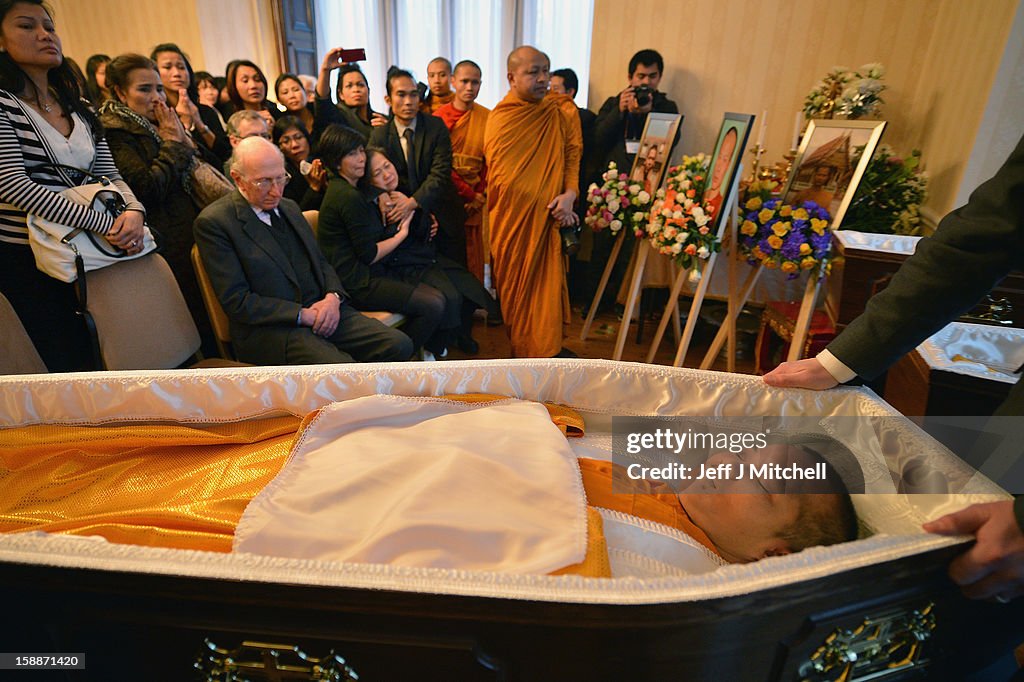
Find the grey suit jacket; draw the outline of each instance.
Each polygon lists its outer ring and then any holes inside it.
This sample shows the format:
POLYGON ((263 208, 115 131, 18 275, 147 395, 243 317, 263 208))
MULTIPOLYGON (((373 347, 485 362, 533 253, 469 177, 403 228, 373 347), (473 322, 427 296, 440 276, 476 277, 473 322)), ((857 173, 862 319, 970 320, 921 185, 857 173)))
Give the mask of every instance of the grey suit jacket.
MULTIPOLYGON (((205 208, 194 223, 195 238, 203 262, 219 299, 229 319, 232 341, 240 359, 259 364, 283 364, 288 340, 309 334, 309 329, 297 327, 297 319, 302 306, 300 285, 295 271, 264 223, 257 216, 244 197, 236 190, 205 208)), ((339 278, 318 247, 314 234, 294 201, 283 197, 278 207, 297 234, 309 257, 309 267, 324 296, 333 290, 345 295, 339 278)))

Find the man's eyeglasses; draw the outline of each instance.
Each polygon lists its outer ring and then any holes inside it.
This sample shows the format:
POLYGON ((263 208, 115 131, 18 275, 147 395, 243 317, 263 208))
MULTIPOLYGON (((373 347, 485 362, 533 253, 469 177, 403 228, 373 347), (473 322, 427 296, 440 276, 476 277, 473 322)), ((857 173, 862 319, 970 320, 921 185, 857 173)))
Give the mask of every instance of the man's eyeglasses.
POLYGON ((266 140, 270 140, 273 138, 269 132, 253 132, 241 137, 241 139, 246 139, 252 137, 261 137, 266 140))
POLYGON ((247 178, 245 179, 258 190, 262 192, 267 191, 275 185, 282 188, 286 187, 292 178, 292 176, 288 173, 283 174, 285 175, 274 178, 261 178, 253 180, 247 178))

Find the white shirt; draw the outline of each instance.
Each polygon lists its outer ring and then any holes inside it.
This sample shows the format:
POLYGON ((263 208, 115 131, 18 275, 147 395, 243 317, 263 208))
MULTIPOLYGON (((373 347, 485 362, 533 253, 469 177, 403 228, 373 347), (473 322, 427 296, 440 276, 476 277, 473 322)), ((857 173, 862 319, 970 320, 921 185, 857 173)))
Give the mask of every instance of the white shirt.
POLYGON ((843 363, 830 352, 826 349, 817 354, 816 358, 835 380, 840 384, 848 382, 857 376, 855 372, 843 363))
POLYGON ((91 130, 85 120, 77 113, 72 114, 73 127, 70 135, 66 137, 29 105, 22 108, 32 117, 37 129, 45 139, 46 143, 52 151, 58 163, 84 170, 90 170, 95 156, 95 148, 91 130))
POLYGON ((412 119, 411 124, 407 126, 402 124, 395 118, 395 124, 404 155, 407 160, 409 158, 408 141, 404 134, 406 129, 411 129, 415 137, 417 118, 412 119))

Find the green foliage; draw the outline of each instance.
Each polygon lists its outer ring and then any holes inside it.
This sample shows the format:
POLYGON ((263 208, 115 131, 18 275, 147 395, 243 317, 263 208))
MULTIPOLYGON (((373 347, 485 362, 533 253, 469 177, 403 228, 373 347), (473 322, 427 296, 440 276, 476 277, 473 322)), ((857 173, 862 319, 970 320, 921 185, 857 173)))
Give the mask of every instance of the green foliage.
MULTIPOLYGON (((927 196, 927 174, 920 170, 920 150, 914 150, 909 157, 897 157, 890 146, 880 145, 869 163, 843 220, 843 227, 864 232, 905 235, 917 235, 921 233, 922 226, 919 212, 920 206, 927 196)), ((855 163, 859 162, 862 148, 857 151, 855 163)))

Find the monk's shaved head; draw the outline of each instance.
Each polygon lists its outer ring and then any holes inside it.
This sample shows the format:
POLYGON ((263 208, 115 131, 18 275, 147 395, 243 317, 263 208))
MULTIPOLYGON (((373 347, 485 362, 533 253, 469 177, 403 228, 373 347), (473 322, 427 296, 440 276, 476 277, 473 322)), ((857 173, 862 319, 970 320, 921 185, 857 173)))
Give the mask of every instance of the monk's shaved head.
POLYGON ((550 61, 547 55, 531 46, 521 46, 512 51, 508 56, 507 63, 508 72, 507 76, 511 91, 527 102, 538 102, 544 98, 547 93, 549 81, 550 61))
POLYGON ((507 71, 511 74, 522 66, 524 62, 530 62, 539 57, 544 59, 550 68, 550 59, 546 54, 529 45, 526 45, 515 48, 508 56, 507 61, 507 71))
POLYGON ((452 72, 452 65, 450 61, 446 58, 442 57, 436 57, 428 63, 428 68, 436 64, 443 64, 449 74, 452 72))

